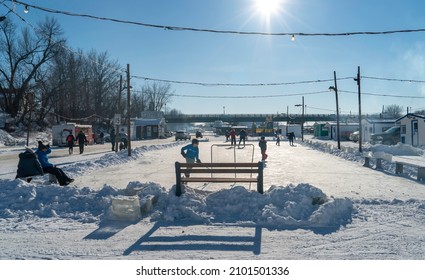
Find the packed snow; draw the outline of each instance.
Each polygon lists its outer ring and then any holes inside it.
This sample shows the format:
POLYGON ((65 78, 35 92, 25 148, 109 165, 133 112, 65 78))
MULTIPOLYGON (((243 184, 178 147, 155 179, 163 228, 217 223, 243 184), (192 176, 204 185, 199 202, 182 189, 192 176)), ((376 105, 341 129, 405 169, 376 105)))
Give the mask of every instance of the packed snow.
MULTIPOLYGON (((386 162, 382 171, 362 167, 364 153, 383 153, 393 156, 408 156, 423 157, 423 150, 400 144, 395 146, 365 145, 364 152, 360 154, 350 142, 341 150, 336 149, 334 141, 310 139, 291 148, 285 140, 278 147, 271 137, 268 143, 269 158, 265 170, 265 193, 259 195, 254 187, 240 184, 222 186, 189 184, 180 198, 175 195, 174 161, 182 161, 179 150, 185 142, 175 142, 170 139, 135 142, 130 158, 125 150, 116 153, 109 151, 109 144, 88 146, 84 155, 67 155, 63 149, 54 149, 50 161, 60 165, 75 181, 75 185, 61 186, 49 182, 47 176, 36 177, 29 183, 20 179, 14 179, 18 155, 23 149, 22 145, 3 147, 0 157, 4 157, 0 178, 0 231, 1 259, 254 259, 424 259, 425 186, 415 180, 416 170, 407 168, 405 174, 395 177, 393 163, 386 162), (147 197, 155 197, 155 203, 136 220, 119 219, 112 213, 111 204, 114 199, 133 195, 141 201, 147 197), (169 242, 160 244, 161 237, 169 242)), ((205 163, 211 160, 214 144, 223 144, 224 138, 212 137, 207 141, 200 141, 200 156, 205 163)), ((256 140, 252 138, 253 149, 238 150, 257 161, 260 156, 256 140)), ((3 135, 1 139, 22 144, 3 135)))

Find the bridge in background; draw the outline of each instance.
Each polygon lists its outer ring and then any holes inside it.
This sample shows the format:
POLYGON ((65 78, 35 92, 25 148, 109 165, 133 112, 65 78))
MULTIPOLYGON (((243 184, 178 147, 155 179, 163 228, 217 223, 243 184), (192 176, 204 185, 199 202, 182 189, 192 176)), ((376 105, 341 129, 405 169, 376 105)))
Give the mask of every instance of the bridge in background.
MULTIPOLYGON (((280 122, 301 123, 304 119, 304 122, 317 122, 336 121, 336 114, 305 114, 304 116, 301 114, 233 114, 181 114, 179 115, 165 115, 164 117, 167 123, 190 123, 203 122, 212 123, 216 121, 221 121, 230 123, 251 122, 265 122, 268 120, 275 122, 280 122)), ((348 118, 352 119, 354 116, 346 115, 340 115, 340 121, 345 122, 348 118)))

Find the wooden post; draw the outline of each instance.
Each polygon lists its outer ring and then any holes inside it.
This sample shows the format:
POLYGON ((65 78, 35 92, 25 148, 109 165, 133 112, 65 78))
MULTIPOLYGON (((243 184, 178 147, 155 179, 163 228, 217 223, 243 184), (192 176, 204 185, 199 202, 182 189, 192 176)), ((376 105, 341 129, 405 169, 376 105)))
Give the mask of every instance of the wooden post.
POLYGON ((258 170, 257 187, 257 192, 261 194, 263 194, 263 164, 260 160, 258 163, 258 170))
POLYGON ((131 65, 127 64, 127 111, 128 115, 127 130, 128 135, 127 136, 128 139, 127 144, 128 156, 131 156, 131 129, 130 125, 131 121, 130 120, 131 116, 130 99, 130 88, 131 90, 130 83, 130 66, 131 65))
POLYGON ((181 173, 180 164, 179 162, 175 162, 175 166, 176 180, 176 196, 181 196, 182 192, 181 179, 181 173))

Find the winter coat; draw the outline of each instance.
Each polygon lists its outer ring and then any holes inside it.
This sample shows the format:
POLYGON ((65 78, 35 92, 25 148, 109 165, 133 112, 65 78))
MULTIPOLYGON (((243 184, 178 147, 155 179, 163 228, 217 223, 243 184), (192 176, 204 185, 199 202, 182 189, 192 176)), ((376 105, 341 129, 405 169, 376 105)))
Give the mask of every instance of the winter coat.
POLYGON ((181 148, 181 152, 183 155, 184 153, 186 158, 195 159, 198 161, 199 159, 199 148, 194 146, 192 145, 194 144, 189 144, 181 148))
POLYGON ((69 134, 66 139, 67 143, 72 143, 76 141, 75 137, 71 134, 69 134))
POLYGON ((49 162, 48 159, 48 154, 51 153, 51 148, 49 147, 48 146, 46 151, 42 151, 41 149, 37 149, 35 153, 37 154, 38 158, 38 159, 40 163, 43 168, 48 167, 53 167, 54 165, 49 162))
POLYGON ((266 151, 267 149, 267 141, 265 140, 260 140, 259 142, 259 146, 261 150, 262 151, 266 151))
POLYGON ((87 142, 87 139, 84 133, 83 132, 79 132, 76 138, 76 141, 80 142, 79 143, 79 144, 83 144, 87 142))
POLYGON ((44 175, 44 173, 41 165, 37 158, 37 155, 31 150, 27 150, 24 152, 19 154, 19 160, 16 178, 20 178, 25 177, 39 175, 44 175))
POLYGON ((240 138, 241 139, 245 139, 247 135, 247 132, 245 130, 241 130, 239 134, 240 138))

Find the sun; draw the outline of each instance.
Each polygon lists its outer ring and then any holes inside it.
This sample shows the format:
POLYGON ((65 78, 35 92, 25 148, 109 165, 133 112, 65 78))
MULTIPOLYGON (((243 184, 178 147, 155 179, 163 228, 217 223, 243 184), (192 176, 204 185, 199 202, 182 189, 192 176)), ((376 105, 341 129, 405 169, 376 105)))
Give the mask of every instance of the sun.
POLYGON ((255 9, 262 14, 267 17, 269 17, 273 14, 275 14, 279 12, 281 3, 282 0, 255 0, 255 9))

